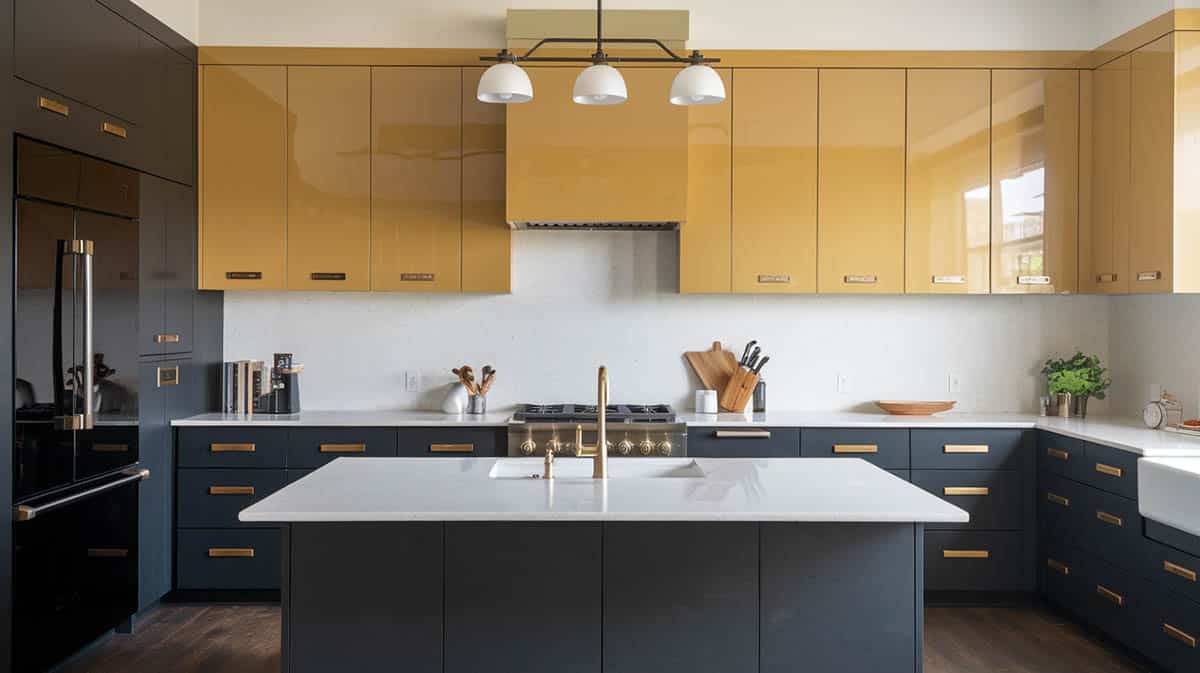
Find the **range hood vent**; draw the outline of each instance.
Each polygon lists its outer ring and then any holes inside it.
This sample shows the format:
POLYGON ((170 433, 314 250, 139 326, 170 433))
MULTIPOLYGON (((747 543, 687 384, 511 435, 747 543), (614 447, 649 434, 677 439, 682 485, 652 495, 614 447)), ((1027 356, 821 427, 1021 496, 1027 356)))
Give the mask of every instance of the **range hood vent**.
POLYGON ((679 229, 680 222, 662 221, 645 222, 633 221, 568 222, 534 221, 510 222, 512 228, 518 230, 543 230, 604 231, 675 231, 679 229))

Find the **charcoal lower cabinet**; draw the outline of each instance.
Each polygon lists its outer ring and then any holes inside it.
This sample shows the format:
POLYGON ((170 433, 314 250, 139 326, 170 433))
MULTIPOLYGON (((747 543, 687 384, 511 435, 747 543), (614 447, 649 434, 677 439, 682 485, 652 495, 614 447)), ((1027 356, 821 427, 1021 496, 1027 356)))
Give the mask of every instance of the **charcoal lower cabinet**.
POLYGON ((398 434, 398 454, 402 457, 490 457, 507 455, 507 428, 464 428, 438 426, 440 427, 400 428, 398 434))
POLYGON ((775 458, 798 457, 800 453, 800 442, 801 430, 797 428, 786 428, 699 427, 688 429, 687 454, 693 457, 728 458, 775 458))

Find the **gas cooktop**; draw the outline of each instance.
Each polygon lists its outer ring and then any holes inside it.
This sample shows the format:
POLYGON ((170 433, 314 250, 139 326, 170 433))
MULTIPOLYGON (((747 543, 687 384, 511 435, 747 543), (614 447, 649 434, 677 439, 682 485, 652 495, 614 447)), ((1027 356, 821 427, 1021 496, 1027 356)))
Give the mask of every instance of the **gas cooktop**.
MULTIPOLYGON (((595 422, 598 417, 598 407, 594 404, 523 404, 518 406, 513 416, 513 421, 528 423, 564 423, 595 422)), ((647 405, 625 404, 611 404, 606 407, 606 418, 608 423, 675 423, 677 419, 674 411, 670 405, 663 404, 647 405)))

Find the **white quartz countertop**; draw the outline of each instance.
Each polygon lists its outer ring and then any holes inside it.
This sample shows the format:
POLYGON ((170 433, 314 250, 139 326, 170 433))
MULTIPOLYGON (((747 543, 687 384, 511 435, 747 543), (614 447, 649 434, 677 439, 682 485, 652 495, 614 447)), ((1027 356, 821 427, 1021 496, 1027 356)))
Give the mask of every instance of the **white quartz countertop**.
MULTIPOLYGON (((609 480, 561 476, 553 480, 490 477, 494 470, 521 475, 542 473, 541 458, 340 458, 240 512, 239 519, 246 522, 476 521, 716 521, 962 523, 970 518, 963 510, 860 459, 765 459, 611 458, 609 480), (656 466, 681 473, 701 469, 703 477, 673 478, 636 478, 627 473, 656 466)), ((587 474, 591 459, 566 458, 555 461, 560 474, 587 474)))
POLYGON ((779 411, 753 414, 723 413, 715 414, 684 413, 678 415, 689 427, 802 427, 870 428, 1034 428, 1040 417, 1033 414, 987 414, 952 412, 930 416, 901 416, 882 413, 821 411, 779 411))
POLYGON ((392 410, 373 411, 358 410, 354 411, 306 411, 296 414, 281 415, 261 414, 245 415, 214 413, 208 413, 172 421, 172 426, 179 427, 430 427, 437 426, 488 427, 505 426, 511 418, 511 413, 467 414, 455 415, 432 411, 392 410))
POLYGON ((1147 518, 1200 537, 1200 458, 1145 458, 1138 461, 1138 497, 1140 514, 1147 518))

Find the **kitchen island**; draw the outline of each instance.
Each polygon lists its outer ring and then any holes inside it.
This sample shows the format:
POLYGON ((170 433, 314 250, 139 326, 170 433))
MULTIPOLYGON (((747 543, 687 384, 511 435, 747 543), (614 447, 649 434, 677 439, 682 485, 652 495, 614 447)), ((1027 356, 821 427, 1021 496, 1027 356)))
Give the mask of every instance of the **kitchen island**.
POLYGON ((863 461, 851 459, 610 459, 608 480, 591 480, 591 460, 558 459, 554 480, 541 479, 542 459, 463 459, 341 458, 240 512, 241 521, 280 525, 283 530, 283 664, 285 672, 382 671, 477 673, 556 671, 637 672, 860 671, 910 673, 921 671, 924 524, 967 522, 962 510, 863 461))

